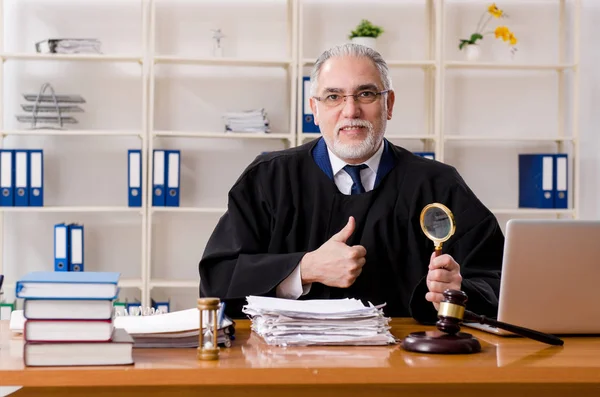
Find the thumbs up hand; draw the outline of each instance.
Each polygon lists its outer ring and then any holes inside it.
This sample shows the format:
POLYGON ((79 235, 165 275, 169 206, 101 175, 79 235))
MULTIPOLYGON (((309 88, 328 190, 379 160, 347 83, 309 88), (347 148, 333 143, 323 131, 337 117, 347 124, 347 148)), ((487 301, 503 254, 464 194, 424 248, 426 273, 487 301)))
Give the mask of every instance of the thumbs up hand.
POLYGON ((304 256, 300 263, 300 268, 302 283, 306 284, 314 282, 319 282, 325 285, 341 288, 346 288, 352 285, 360 274, 365 263, 366 249, 362 246, 358 245, 354 246, 348 246, 346 242, 355 230, 355 219, 350 217, 346 226, 333 236, 316 250, 308 253, 304 256))

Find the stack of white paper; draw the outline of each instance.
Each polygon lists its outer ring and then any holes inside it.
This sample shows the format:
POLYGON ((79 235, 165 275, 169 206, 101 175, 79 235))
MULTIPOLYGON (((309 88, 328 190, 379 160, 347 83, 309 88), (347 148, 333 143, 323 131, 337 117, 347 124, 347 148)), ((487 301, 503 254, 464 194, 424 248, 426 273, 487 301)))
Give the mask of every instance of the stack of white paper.
POLYGON ((364 306, 360 300, 352 299, 326 300, 306 300, 302 301, 254 296, 248 296, 243 311, 252 318, 252 330, 264 339, 268 345, 287 346, 328 345, 383 345, 392 344, 397 342, 390 332, 389 319, 384 316, 380 306, 364 306))
POLYGON ((264 108, 238 112, 226 112, 223 117, 225 121, 225 132, 238 132, 242 133, 246 132, 251 133, 265 133, 270 132, 268 116, 264 108))

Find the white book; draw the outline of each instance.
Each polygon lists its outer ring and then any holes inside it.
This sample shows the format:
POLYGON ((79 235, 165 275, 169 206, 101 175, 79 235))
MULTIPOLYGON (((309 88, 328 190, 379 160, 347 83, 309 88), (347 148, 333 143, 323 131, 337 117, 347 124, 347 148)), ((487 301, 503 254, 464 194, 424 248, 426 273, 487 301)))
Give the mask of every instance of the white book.
POLYGON ((110 342, 26 342, 24 346, 24 362, 26 366, 80 366, 103 365, 126 365, 134 363, 133 356, 133 340, 127 332, 122 329, 115 329, 110 342))

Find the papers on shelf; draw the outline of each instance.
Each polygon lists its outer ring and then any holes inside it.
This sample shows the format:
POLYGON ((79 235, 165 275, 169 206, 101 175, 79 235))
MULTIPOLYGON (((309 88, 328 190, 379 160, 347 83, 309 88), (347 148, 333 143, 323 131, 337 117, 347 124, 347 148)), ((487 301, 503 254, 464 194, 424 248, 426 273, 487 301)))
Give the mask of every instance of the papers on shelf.
POLYGON ((384 317, 381 306, 365 306, 360 300, 352 299, 326 300, 307 300, 301 301, 266 297, 248 296, 243 311, 252 318, 252 330, 264 339, 267 344, 282 346, 329 345, 384 345, 396 343, 396 339, 390 333, 389 318, 384 317))
POLYGON ((225 132, 252 133, 260 132, 265 133, 270 132, 269 126, 269 122, 265 108, 238 112, 226 112, 223 117, 225 121, 225 132))

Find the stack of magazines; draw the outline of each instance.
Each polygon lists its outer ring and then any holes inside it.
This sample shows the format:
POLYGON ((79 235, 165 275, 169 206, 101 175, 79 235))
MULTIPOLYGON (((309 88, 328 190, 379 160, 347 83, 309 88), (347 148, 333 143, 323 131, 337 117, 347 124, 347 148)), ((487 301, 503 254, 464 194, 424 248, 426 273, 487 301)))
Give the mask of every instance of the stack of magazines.
POLYGON ((262 338, 268 345, 285 346, 333 345, 385 345, 398 343, 396 339, 390 332, 389 318, 385 317, 382 310, 382 306, 364 305, 360 300, 352 299, 324 300, 292 300, 276 298, 253 296, 248 296, 243 311, 252 318, 252 330, 262 338))
POLYGON ((265 108, 238 112, 226 112, 224 116, 225 124, 225 131, 228 132, 255 133, 265 133, 270 132, 269 122, 265 108))

